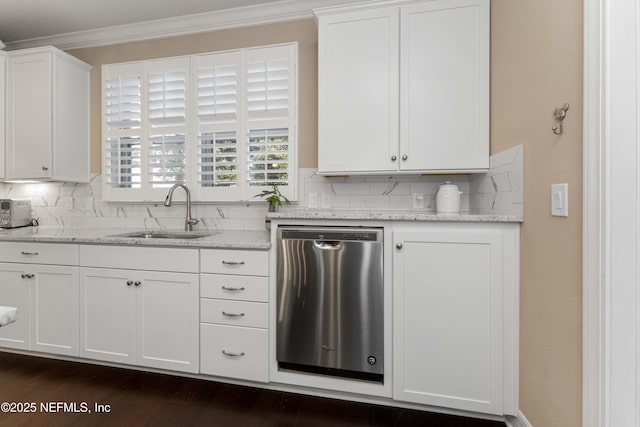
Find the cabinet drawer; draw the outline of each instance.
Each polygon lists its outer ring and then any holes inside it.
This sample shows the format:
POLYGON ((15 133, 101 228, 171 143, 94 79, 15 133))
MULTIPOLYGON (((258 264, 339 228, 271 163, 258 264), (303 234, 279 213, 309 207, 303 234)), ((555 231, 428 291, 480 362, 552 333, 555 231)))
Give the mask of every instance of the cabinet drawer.
POLYGON ((74 244, 54 243, 7 242, 2 242, 0 245, 0 259, 4 262, 31 263, 44 264, 69 265, 78 265, 78 246, 74 244))
POLYGON ((198 249, 160 248, 116 246, 81 245, 79 251, 80 265, 86 267, 109 268, 178 272, 197 273, 199 269, 198 262, 198 249))
POLYGON ((201 274, 201 281, 200 296, 206 298, 214 298, 249 301, 268 302, 268 277, 254 276, 201 274))
POLYGON ((240 326, 264 328, 268 328, 268 304, 263 303, 201 298, 200 315, 201 322, 240 326))
POLYGON ((268 276, 269 267, 268 262, 268 251, 236 250, 201 250, 201 272, 206 273, 216 273, 238 275, 268 276))
POLYGON ((205 324, 201 324, 200 328, 201 336, 201 355, 200 359, 201 373, 206 374, 263 382, 268 382, 268 330, 262 329, 205 324))

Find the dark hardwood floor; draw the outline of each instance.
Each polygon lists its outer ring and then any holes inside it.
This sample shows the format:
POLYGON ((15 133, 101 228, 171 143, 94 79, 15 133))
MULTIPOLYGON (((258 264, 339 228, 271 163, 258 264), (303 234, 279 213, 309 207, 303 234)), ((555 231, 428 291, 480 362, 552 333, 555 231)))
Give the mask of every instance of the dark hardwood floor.
POLYGON ((0 426, 218 426, 222 427, 285 426, 323 427, 328 426, 423 426, 446 427, 505 427, 504 423, 328 399, 243 387, 196 379, 33 357, 0 352, 0 402, 12 402, 16 410, 35 404, 35 413, 16 413, 0 412, 0 426), (57 404, 77 404, 76 410, 91 409, 92 413, 70 413, 57 404), (110 406, 110 413, 95 413, 95 403, 110 406), (58 409, 58 413, 42 411, 41 404, 49 405, 50 411, 58 409))

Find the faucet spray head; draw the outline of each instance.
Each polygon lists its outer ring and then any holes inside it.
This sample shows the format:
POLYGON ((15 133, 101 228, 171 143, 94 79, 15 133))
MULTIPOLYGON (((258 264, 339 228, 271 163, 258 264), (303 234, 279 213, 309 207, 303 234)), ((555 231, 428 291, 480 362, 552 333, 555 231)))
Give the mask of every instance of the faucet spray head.
POLYGON ((170 207, 172 204, 172 196, 177 184, 173 186, 172 186, 168 192, 164 202, 164 206, 166 207, 170 207))

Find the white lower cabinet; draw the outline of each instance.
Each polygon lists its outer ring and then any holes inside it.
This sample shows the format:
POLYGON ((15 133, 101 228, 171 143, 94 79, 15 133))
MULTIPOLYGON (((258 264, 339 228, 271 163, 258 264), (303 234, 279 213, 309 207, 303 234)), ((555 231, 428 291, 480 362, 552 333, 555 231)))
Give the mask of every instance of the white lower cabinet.
MULTIPOLYGON (((78 355, 78 268, 73 266, 59 265, 45 265, 26 263, 0 263, 0 305, 18 307, 18 316, 15 322, 0 328, 0 347, 24 350, 28 350, 73 356, 78 355)), ((5 255, 2 259, 14 259, 24 255, 31 256, 33 261, 48 262, 47 254, 39 252, 26 243, 18 247, 3 243, 1 251, 5 255)), ((69 245, 71 252, 75 251, 77 260, 77 246, 69 245)))
POLYGON ((32 266, 28 275, 33 277, 25 279, 32 281, 31 306, 32 311, 31 322, 31 350, 73 356, 78 356, 78 267, 42 265, 44 266, 32 266))
POLYGON ((201 344, 200 353, 201 373, 205 374, 259 382, 269 382, 269 324, 268 287, 269 255, 267 251, 229 250, 201 250, 201 268, 203 272, 217 274, 201 274, 200 303, 200 334, 201 344))
POLYGON ((10 348, 17 349, 28 350, 30 346, 30 318, 31 314, 30 305, 30 287, 24 278, 20 278, 24 273, 24 266, 20 264, 1 263, 0 268, 0 305, 13 307, 17 307, 17 320, 10 324, 0 328, 0 346, 10 348))
MULTIPOLYGON (((198 330, 199 316, 199 276, 195 273, 186 273, 106 268, 84 267, 80 269, 80 356, 100 360, 194 373, 199 372, 199 334, 198 330)), ((86 251, 81 246, 80 255, 81 263, 100 264, 100 252, 104 250, 105 262, 109 262, 109 254, 118 248, 112 247, 88 247, 86 251)), ((136 248, 135 253, 131 253, 139 266, 144 268, 148 255, 161 256, 157 251, 146 252, 145 248, 136 248)), ((174 269, 180 269, 180 265, 167 259, 166 263, 174 269)), ((185 256, 195 255, 197 264, 198 250, 193 250, 185 256)), ((154 258, 148 261, 155 263, 162 261, 154 258)))
POLYGON ((393 268, 394 400, 493 414, 515 414, 517 407, 517 259, 518 226, 511 224, 465 224, 436 223, 423 225, 394 227, 393 236, 393 268))
POLYGON ((201 337, 201 372, 206 374, 262 382, 268 382, 268 330, 261 328, 252 328, 202 323, 200 331, 201 337))
MULTIPOLYGON (((270 349, 270 300, 269 251, 57 244, 1 242, 0 255, 0 305, 18 307, 18 321, 0 328, 0 347, 85 357, 98 360, 266 383, 275 379, 269 376, 270 360, 276 353, 270 349)), ((393 222, 386 231, 385 263, 391 282, 390 301, 392 339, 385 343, 392 348, 392 369, 384 377, 392 382, 392 398, 396 401, 488 414, 515 415, 518 409, 518 272, 519 225, 503 223, 393 222)), ((307 380, 290 384, 309 387, 307 380)), ((330 379, 320 387, 332 390, 330 379)))
POLYGON ((81 304, 80 315, 80 356, 114 362, 134 364, 136 360, 136 336, 135 332, 136 318, 136 301, 137 293, 127 284, 130 280, 131 271, 122 270, 94 269, 82 268, 80 272, 80 300, 81 304))

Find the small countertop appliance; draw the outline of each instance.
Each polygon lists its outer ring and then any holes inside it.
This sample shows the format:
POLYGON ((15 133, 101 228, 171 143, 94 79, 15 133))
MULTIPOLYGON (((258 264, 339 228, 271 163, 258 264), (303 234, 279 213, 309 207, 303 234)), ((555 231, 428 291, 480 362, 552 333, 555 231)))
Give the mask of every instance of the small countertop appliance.
POLYGON ((27 226, 31 224, 31 201, 26 199, 0 199, 0 228, 14 228, 27 226))

